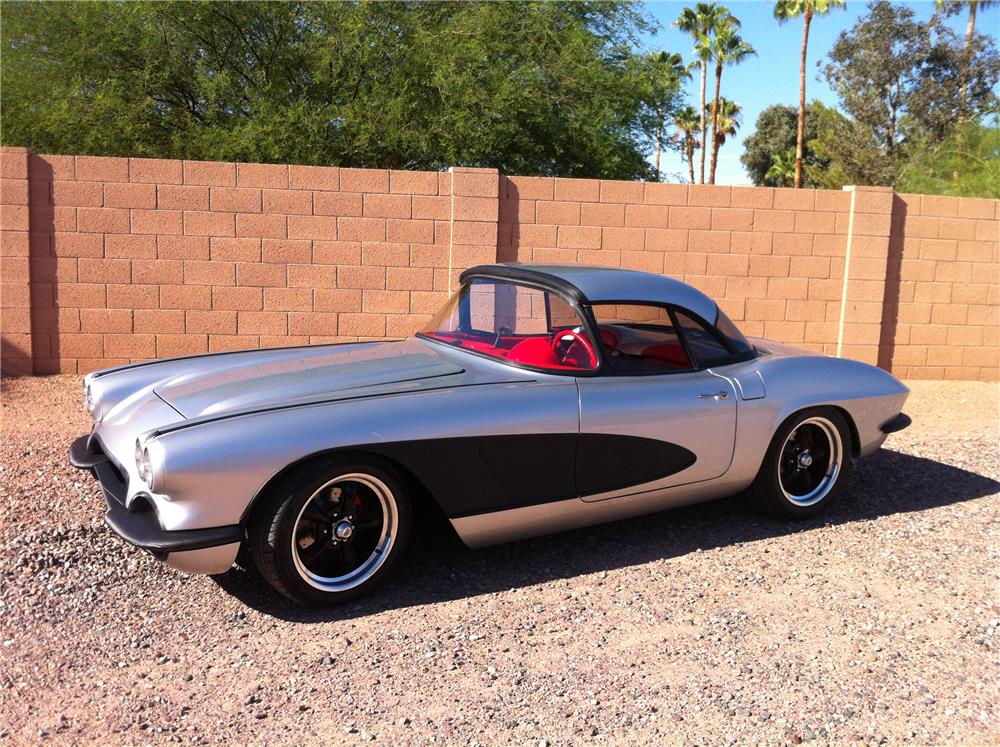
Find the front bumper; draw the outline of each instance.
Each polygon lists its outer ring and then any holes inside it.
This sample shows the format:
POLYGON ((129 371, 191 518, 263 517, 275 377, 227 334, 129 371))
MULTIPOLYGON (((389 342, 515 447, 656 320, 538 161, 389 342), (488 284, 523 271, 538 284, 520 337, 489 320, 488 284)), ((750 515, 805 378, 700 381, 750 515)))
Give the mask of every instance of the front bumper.
POLYGON ((238 525, 197 529, 168 531, 162 528, 152 500, 136 496, 126 507, 127 479, 123 470, 105 453, 97 439, 83 435, 72 443, 69 450, 69 461, 74 467, 89 470, 99 482, 107 505, 105 521, 112 530, 127 542, 149 552, 170 565, 189 572, 215 573, 224 571, 231 565, 243 536, 243 529, 238 525))

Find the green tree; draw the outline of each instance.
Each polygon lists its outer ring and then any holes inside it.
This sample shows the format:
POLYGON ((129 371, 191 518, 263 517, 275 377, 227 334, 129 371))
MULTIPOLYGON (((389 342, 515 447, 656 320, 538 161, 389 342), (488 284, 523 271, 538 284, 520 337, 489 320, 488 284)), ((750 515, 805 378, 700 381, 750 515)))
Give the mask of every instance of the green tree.
POLYGON ((800 89, 796 139, 794 188, 802 187, 802 179, 805 147, 806 73, 808 42, 811 23, 814 15, 826 15, 833 7, 846 5, 846 0, 779 0, 775 3, 774 15, 777 20, 782 23, 796 17, 803 16, 803 32, 800 56, 800 89))
MULTIPOLYGON (((767 172, 778 154, 796 150, 798 113, 796 107, 784 105, 772 105, 762 111, 757 119, 754 132, 744 140, 744 152, 739 159, 754 185, 778 186, 777 181, 767 176, 767 172)), ((806 105, 805 115, 804 172, 802 179, 802 186, 814 188, 819 185, 809 176, 809 166, 826 168, 830 161, 818 158, 811 145, 819 136, 815 111, 818 101, 806 105)))
POLYGON ((711 47, 712 57, 715 62, 715 88, 711 111, 713 147, 711 157, 709 183, 714 184, 718 155, 719 112, 722 74, 724 66, 738 64, 751 56, 756 56, 756 51, 739 36, 738 31, 740 23, 737 19, 730 17, 716 28, 711 47))
POLYGON ((778 187, 788 187, 790 181, 794 181, 798 170, 799 163, 796 156, 796 151, 789 150, 784 152, 776 154, 773 158, 772 162, 766 173, 766 177, 776 182, 778 187))
POLYGON ((661 152, 666 143, 665 129, 670 117, 679 105, 681 84, 690 77, 690 73, 679 54, 662 51, 649 54, 646 59, 646 73, 648 77, 649 90, 646 98, 650 109, 650 120, 654 145, 654 174, 658 181, 660 177, 661 152))
POLYGON ((983 37, 973 37, 977 52, 967 68, 964 53, 954 34, 936 16, 927 22, 916 22, 912 9, 883 0, 875 0, 868 5, 868 13, 849 30, 841 33, 831 52, 823 73, 850 119, 840 123, 823 139, 834 158, 841 161, 847 173, 859 184, 891 185, 908 157, 911 145, 927 136, 932 143, 947 136, 963 110, 974 120, 997 101, 992 89, 1000 77, 1000 60, 992 43, 983 37), (960 79, 968 80, 967 99, 960 103, 960 79))
POLYGON ((700 67, 700 96, 699 100, 701 153, 700 158, 700 182, 705 183, 705 161, 708 119, 706 110, 707 66, 712 57, 712 41, 716 29, 732 16, 727 9, 715 3, 697 3, 694 8, 684 8, 674 24, 678 29, 691 35, 694 41, 695 64, 700 67))
POLYGON ((1000 199, 1000 125, 995 118, 990 126, 974 122, 966 122, 950 137, 935 144, 924 141, 918 144, 895 184, 896 191, 1000 199))
POLYGON ((713 133, 713 150, 716 154, 727 139, 736 135, 742 122, 742 109, 740 105, 721 96, 716 110, 717 120, 717 127, 713 133))
POLYGON ((496 167, 510 173, 647 179, 649 143, 641 125, 648 91, 640 57, 635 52, 638 35, 649 27, 638 4, 593 2, 253 2, 3 3, 0 127, 3 143, 29 146, 44 152, 173 157, 435 169, 451 164, 496 167))
POLYGON ((674 116, 674 124, 677 129, 683 154, 688 165, 689 183, 695 183, 694 170, 694 151, 700 147, 697 135, 701 118, 697 111, 690 105, 678 111, 674 116))
POLYGON ((965 36, 964 57, 965 67, 961 87, 959 92, 960 114, 959 125, 964 119, 964 104, 967 97, 968 78, 969 72, 968 68, 975 51, 974 47, 975 29, 978 8, 986 9, 997 4, 999 0, 935 0, 936 7, 949 15, 955 14, 961 11, 963 7, 968 7, 968 16, 965 36))

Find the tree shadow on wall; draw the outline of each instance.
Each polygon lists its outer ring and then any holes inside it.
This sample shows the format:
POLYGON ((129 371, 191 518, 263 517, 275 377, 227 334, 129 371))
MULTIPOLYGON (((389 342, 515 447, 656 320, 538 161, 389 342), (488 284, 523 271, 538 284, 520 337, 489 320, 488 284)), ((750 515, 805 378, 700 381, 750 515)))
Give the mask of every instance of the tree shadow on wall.
MULTIPOLYGON (((33 373, 38 374, 48 374, 59 373, 61 356, 59 307, 59 265, 55 244, 55 208, 53 202, 53 168, 44 158, 32 153, 29 157, 28 167, 29 181, 29 227, 31 331, 33 359, 33 373)), ((70 261, 64 260, 68 267, 77 263, 75 257, 70 261)), ((73 267, 72 281, 77 282, 76 268, 73 267)))
POLYGON ((901 285, 902 262, 906 232, 907 204, 900 196, 893 192, 890 236, 889 239, 883 303, 877 365, 888 372, 892 370, 898 321, 901 285))
POLYGON ((841 499, 825 516, 802 522, 786 522, 759 513, 740 496, 618 522, 475 551, 465 548, 447 526, 415 526, 413 543, 391 580, 357 602, 331 609, 303 609, 273 592, 256 572, 235 567, 229 572, 213 578, 220 587, 254 609, 288 621, 307 623, 348 619, 416 605, 459 599, 687 555, 699 549, 710 549, 786 535, 803 534, 826 524, 836 525, 952 505, 1000 492, 1000 482, 941 462, 884 449, 857 466, 841 499))

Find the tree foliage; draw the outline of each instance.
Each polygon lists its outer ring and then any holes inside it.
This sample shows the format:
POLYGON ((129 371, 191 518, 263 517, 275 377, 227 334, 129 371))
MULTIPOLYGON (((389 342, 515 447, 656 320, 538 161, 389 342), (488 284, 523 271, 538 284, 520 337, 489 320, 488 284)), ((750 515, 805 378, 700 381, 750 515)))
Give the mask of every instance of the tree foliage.
MULTIPOLYGON (((757 118, 754 132, 744 140, 744 151, 740 159, 752 182, 759 186, 779 186, 778 181, 766 174, 778 156, 789 151, 795 153, 798 111, 796 107, 777 104, 764 109, 757 118)), ((814 153, 809 144, 819 136, 815 112, 816 101, 805 108, 805 134, 803 187, 815 187, 819 185, 808 174, 811 167, 826 168, 829 164, 828 159, 822 159, 814 153)))
POLYGON ((774 9, 774 17, 780 24, 799 16, 803 17, 803 31, 800 56, 800 84, 795 157, 794 188, 799 188, 803 186, 805 139, 806 81, 806 72, 808 43, 811 24, 814 16, 828 14, 832 8, 845 6, 845 0, 777 0, 774 9))
POLYGON ((895 185, 896 191, 957 196, 970 196, 1000 199, 1000 123, 995 118, 991 126, 973 122, 965 123, 950 137, 935 143, 924 141, 918 145, 895 185))
POLYGON ((835 129, 823 135, 825 146, 831 157, 839 161, 854 184, 893 185, 917 142, 937 143, 948 136, 957 121, 977 119, 996 103, 992 89, 1000 76, 1000 59, 991 41, 982 36, 972 36, 973 54, 967 57, 966 47, 936 15, 926 22, 915 21, 912 9, 883 0, 873 0, 868 7, 869 12, 851 29, 840 34, 823 72, 849 118, 833 122, 835 129))
POLYGON ((661 150, 676 146, 666 135, 666 126, 681 104, 681 87, 684 81, 690 78, 690 73, 680 54, 661 51, 648 54, 644 59, 645 68, 643 78, 646 82, 647 88, 642 97, 645 103, 643 118, 643 128, 654 145, 654 155, 653 172, 656 179, 660 179, 661 150))
MULTIPOLYGON (((643 127, 650 88, 642 58, 634 52, 637 35, 648 25, 636 4, 595 2, 250 2, 4 3, 1 136, 4 143, 54 152, 436 169, 447 165, 494 166, 508 173, 633 178, 648 176, 649 133, 643 127)), ((655 105, 665 107, 662 90, 655 105)))
POLYGON ((712 129, 712 148, 709 177, 709 183, 714 184, 718 158, 718 148, 725 140, 725 134, 720 139, 721 121, 721 82, 723 70, 726 65, 736 65, 757 54, 753 47, 739 35, 740 21, 734 17, 730 17, 715 28, 711 47, 713 59, 715 63, 715 88, 710 110, 712 129))
POLYGON ((775 181, 777 186, 782 187, 788 187, 790 183, 794 180, 796 173, 796 154, 794 150, 789 150, 782 153, 775 154, 766 175, 768 179, 775 181))
POLYGON ((693 39, 695 60, 692 64, 699 68, 700 76, 699 94, 700 130, 700 142, 701 147, 699 174, 699 183, 705 183, 705 165, 706 154, 709 149, 705 146, 708 141, 707 127, 710 119, 710 110, 706 111, 707 69, 713 55, 712 45, 717 29, 727 25, 739 27, 740 22, 734 18, 727 8, 716 3, 699 2, 693 8, 685 7, 674 24, 679 30, 691 35, 693 39))

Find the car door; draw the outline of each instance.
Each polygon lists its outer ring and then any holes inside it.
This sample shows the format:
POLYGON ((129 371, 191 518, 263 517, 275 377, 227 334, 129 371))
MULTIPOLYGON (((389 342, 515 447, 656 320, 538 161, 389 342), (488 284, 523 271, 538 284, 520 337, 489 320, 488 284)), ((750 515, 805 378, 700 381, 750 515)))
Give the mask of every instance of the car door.
POLYGON ((596 501, 717 478, 726 473, 732 460, 736 429, 737 399, 733 384, 708 369, 656 375, 624 376, 607 375, 578 379, 580 406, 580 437, 577 453, 577 490, 584 501, 596 501))

